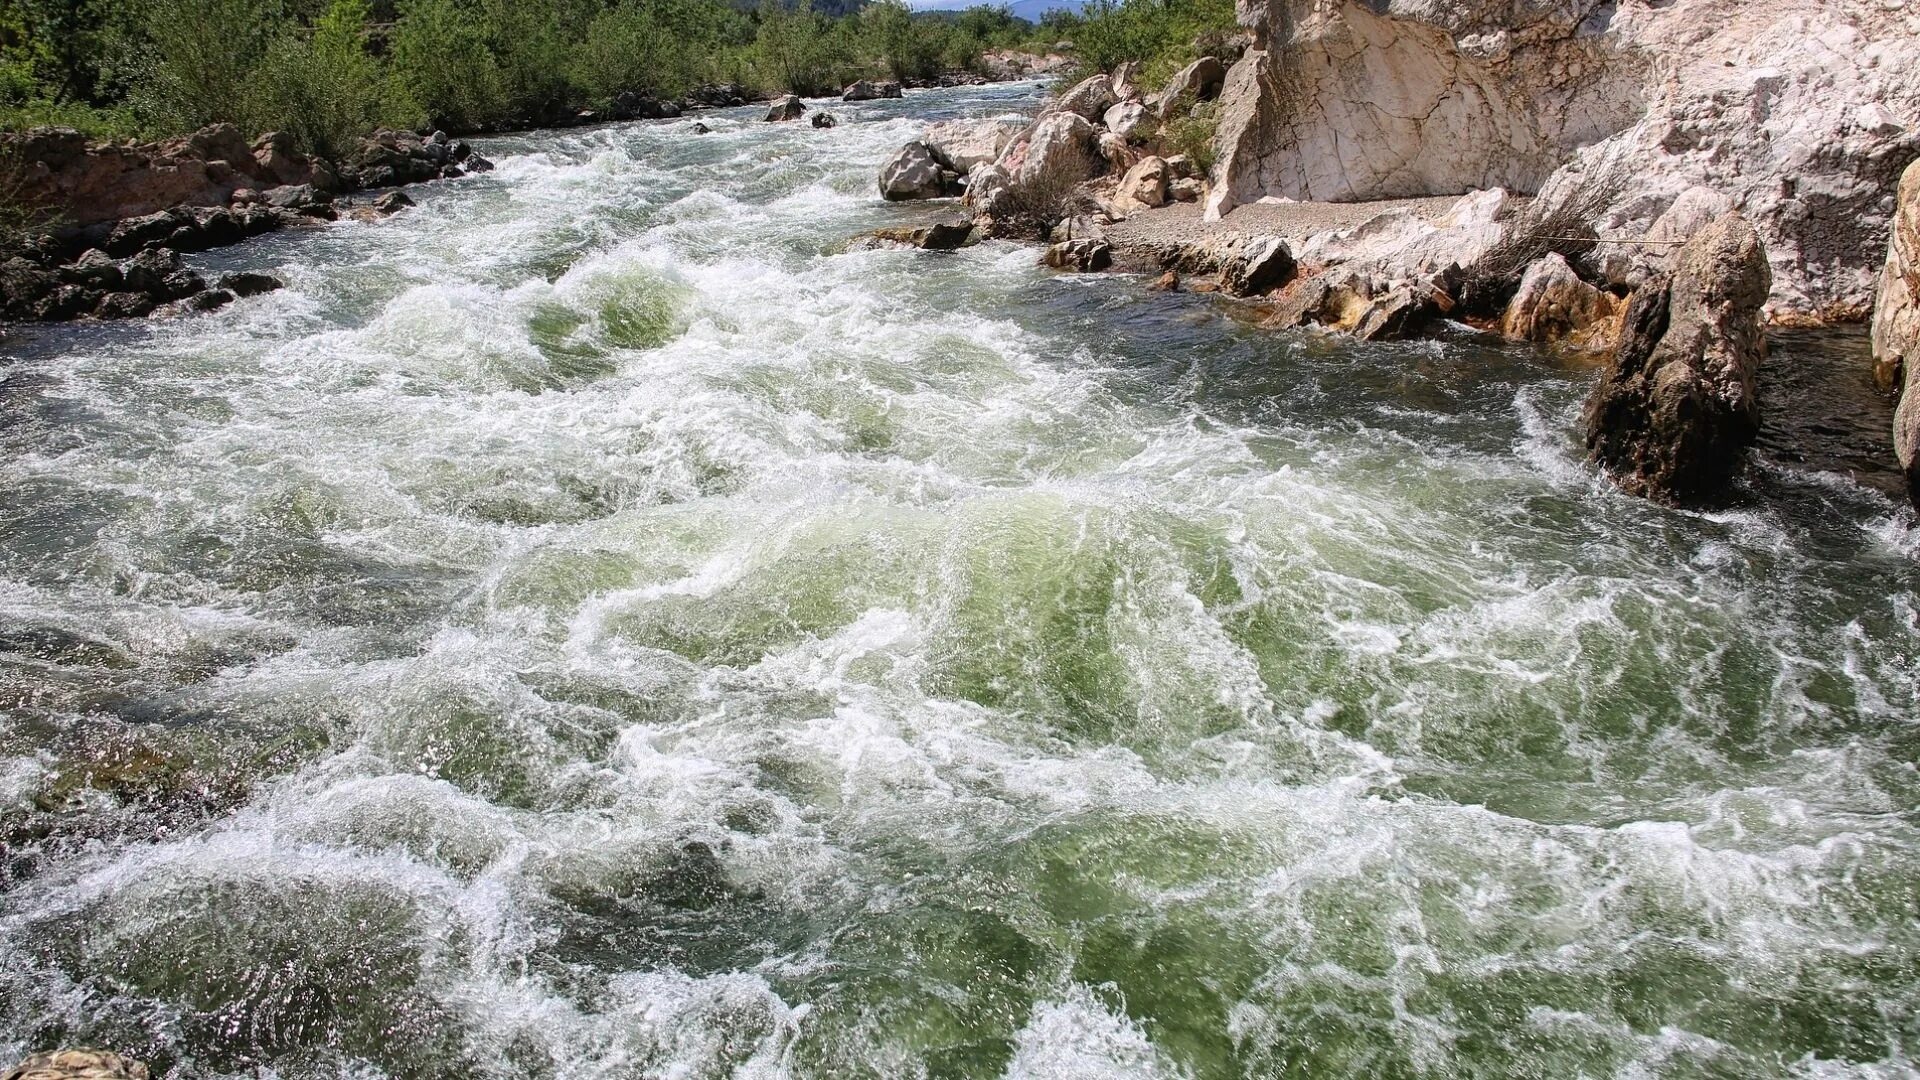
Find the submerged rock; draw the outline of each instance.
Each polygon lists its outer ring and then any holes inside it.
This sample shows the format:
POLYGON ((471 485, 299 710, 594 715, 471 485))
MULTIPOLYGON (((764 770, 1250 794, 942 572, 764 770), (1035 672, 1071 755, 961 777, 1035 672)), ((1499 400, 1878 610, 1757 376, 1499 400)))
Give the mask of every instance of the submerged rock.
POLYGON ((965 245, 972 235, 972 223, 964 218, 955 218, 919 226, 883 227, 854 238, 848 245, 848 251, 905 248, 941 251, 955 250, 965 245))
POLYGON ((222 275, 216 282, 217 287, 231 292, 238 297, 251 297, 280 289, 285 286, 278 278, 268 274, 257 272, 235 272, 222 275))
POLYGON ((1055 268, 1083 272, 1092 272, 1106 269, 1112 265, 1112 248, 1106 241, 1088 238, 1070 240, 1053 244, 1048 248, 1043 258, 1044 265, 1055 268))
POLYGON ((1626 312, 1616 355, 1585 408, 1585 433, 1591 456, 1628 492, 1668 502, 1699 502, 1724 496, 1758 431, 1759 416, 1753 380, 1768 351, 1761 313, 1772 281, 1765 250, 1757 232, 1740 214, 1729 214, 1717 221, 1677 253, 1671 278, 1648 286, 1636 293, 1626 312))
POLYGON ((1876 377, 1888 386, 1899 390, 1901 396, 1895 422, 1895 449, 1912 498, 1920 506, 1920 161, 1908 168, 1899 187, 1898 206, 1887 260, 1880 279, 1872 335, 1876 377))
POLYGON ((817 112, 811 118, 811 126, 817 129, 833 128, 837 122, 835 117, 831 113, 823 112, 817 112))
POLYGON ((35 1053, 0 1075, 0 1080, 149 1080, 150 1072, 145 1064, 109 1051, 94 1049, 71 1049, 35 1053))

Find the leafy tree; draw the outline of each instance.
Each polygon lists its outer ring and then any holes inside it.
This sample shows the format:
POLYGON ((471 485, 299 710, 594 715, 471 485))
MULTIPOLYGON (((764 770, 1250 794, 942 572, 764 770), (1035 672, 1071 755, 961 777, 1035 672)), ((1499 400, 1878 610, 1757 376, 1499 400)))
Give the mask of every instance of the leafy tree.
POLYGON ((335 0, 308 35, 296 28, 284 29, 265 55, 252 81, 261 89, 258 109, 248 119, 252 128, 288 131, 310 151, 331 157, 388 116, 386 79, 377 61, 366 51, 363 39, 372 12, 368 0, 335 0))

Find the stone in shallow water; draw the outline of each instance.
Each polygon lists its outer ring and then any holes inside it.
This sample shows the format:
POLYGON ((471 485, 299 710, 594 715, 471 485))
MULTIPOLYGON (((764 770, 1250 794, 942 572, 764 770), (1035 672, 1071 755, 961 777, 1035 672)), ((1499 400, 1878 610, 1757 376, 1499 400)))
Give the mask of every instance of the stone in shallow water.
POLYGON ((109 1051, 93 1049, 69 1049, 34 1054, 0 1076, 0 1080, 148 1080, 150 1070, 142 1063, 109 1051))
POLYGON ((1738 213, 1722 217, 1677 253, 1671 279, 1642 288, 1628 308, 1614 360, 1585 408, 1586 439, 1592 458, 1609 472, 1624 490, 1666 502, 1698 502, 1724 496, 1758 431, 1759 419, 1754 379, 1768 349, 1761 313, 1772 281, 1764 247, 1752 226, 1738 213))

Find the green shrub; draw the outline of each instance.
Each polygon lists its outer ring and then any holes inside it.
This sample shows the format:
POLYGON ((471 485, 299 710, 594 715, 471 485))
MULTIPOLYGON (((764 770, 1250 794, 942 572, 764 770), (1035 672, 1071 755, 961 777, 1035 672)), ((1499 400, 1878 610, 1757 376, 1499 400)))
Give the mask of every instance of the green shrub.
POLYGON ((1194 104, 1190 97, 1182 97, 1175 105, 1161 129, 1159 137, 1161 148, 1168 155, 1185 154, 1202 173, 1210 174, 1215 162, 1215 141, 1219 120, 1219 107, 1217 102, 1194 104))
POLYGON ((390 43, 391 63, 397 100, 396 109, 411 115, 417 123, 459 130, 471 130, 504 120, 506 102, 499 66, 489 50, 482 27, 452 0, 413 0, 403 6, 390 43))
POLYGON ((245 123, 254 108, 259 87, 252 80, 255 66, 268 49, 279 14, 276 9, 247 0, 148 0, 141 20, 144 40, 138 65, 145 70, 133 94, 133 106, 144 122, 163 131, 185 132, 215 122, 245 123))
POLYGON ((332 157, 396 112, 388 106, 385 79, 378 62, 366 52, 361 38, 371 12, 367 0, 336 0, 308 35, 292 28, 282 32, 255 70, 252 81, 258 89, 252 113, 245 118, 249 129, 287 131, 309 152, 332 157))

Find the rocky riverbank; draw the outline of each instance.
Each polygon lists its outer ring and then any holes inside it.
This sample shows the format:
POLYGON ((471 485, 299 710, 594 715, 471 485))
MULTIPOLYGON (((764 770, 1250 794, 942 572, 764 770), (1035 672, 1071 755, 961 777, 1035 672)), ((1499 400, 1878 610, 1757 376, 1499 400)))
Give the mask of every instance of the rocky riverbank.
POLYGON ((391 213, 411 203, 396 191, 362 202, 348 203, 352 193, 452 178, 493 168, 465 142, 439 133, 376 132, 335 161, 301 154, 288 136, 272 132, 249 142, 231 125, 213 125, 183 138, 148 144, 92 144, 76 132, 52 129, 0 136, 0 162, 9 163, 13 196, 44 223, 0 255, 0 320, 39 321, 143 316, 170 305, 182 310, 208 310, 279 284, 258 274, 210 283, 181 266, 180 255, 225 246, 265 233, 336 219, 344 212, 391 213))
MULTIPOLYGON (((1668 501, 1711 502, 1725 494, 1755 431, 1753 376, 1765 354, 1765 326, 1865 320, 1880 296, 1878 378, 1891 387, 1910 379, 1912 254, 1899 241, 1881 269, 1897 206, 1895 176, 1920 154, 1920 87, 1889 74, 1920 64, 1920 41, 1890 8, 1748 0, 1725 11, 1695 3, 1569 11, 1455 10, 1404 0, 1373 10, 1256 0, 1241 4, 1249 51, 1231 67, 1205 56, 1154 91, 1128 66, 1069 87, 1022 129, 987 121, 937 126, 886 163, 880 193, 892 200, 960 196, 978 235, 1048 241, 1045 264, 1063 269, 1152 268, 1162 287, 1222 292, 1258 303, 1253 317, 1272 329, 1311 327, 1377 341, 1463 324, 1520 341, 1584 350, 1609 367, 1586 432, 1594 457, 1629 489, 1668 501), (1207 170, 1188 153, 1192 125, 1218 119, 1207 170), (1771 43, 1765 20, 1782 18, 1812 38, 1771 43), (1425 103, 1422 120, 1394 120, 1381 102, 1425 103), (1582 109, 1583 122, 1542 109, 1539 94, 1582 109), (1759 139, 1726 109, 1763 117, 1759 139), (1648 89, 1654 71, 1695 83, 1648 89), (1734 235, 1739 256, 1699 246, 1734 235), (1346 143, 1318 131, 1328 123, 1350 132, 1346 143)), ((1920 411, 1909 394, 1900 429, 1901 460, 1912 472, 1920 411)))

